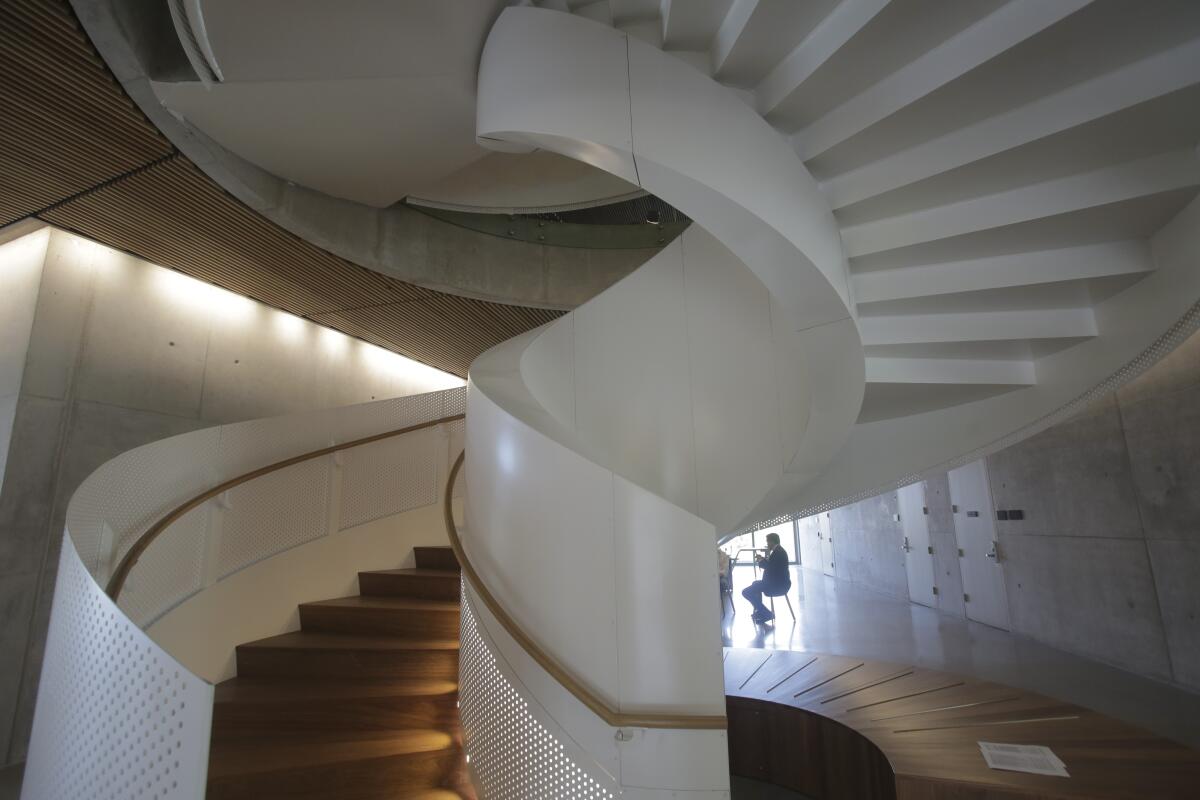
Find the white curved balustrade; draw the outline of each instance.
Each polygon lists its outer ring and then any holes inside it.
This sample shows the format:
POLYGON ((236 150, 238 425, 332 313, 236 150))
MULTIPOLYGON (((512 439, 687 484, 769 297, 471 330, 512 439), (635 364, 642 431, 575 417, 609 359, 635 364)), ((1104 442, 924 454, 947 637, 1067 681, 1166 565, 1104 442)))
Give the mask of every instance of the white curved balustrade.
POLYGON ((282 460, 338 444, 465 412, 466 387, 365 404, 225 425, 168 438, 127 452, 99 467, 77 490, 70 502, 22 797, 26 800, 67 800, 73 798, 203 798, 205 791, 214 686, 143 631, 178 604, 257 562, 367 522, 439 503, 452 454, 461 451, 464 425, 458 422, 375 442, 281 469, 244 484, 186 514, 153 542, 134 568, 117 605, 103 590, 115 565, 146 529, 180 504, 222 482, 282 460))

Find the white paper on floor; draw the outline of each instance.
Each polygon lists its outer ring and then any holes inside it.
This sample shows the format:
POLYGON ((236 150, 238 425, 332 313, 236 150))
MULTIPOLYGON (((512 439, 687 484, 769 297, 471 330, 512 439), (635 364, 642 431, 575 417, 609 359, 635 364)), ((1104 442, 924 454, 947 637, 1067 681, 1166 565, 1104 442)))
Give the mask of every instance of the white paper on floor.
POLYGON ((1070 777, 1063 763, 1049 748, 1044 746, 995 743, 979 741, 978 744, 987 765, 993 769, 1013 771, 1061 777, 1070 777))

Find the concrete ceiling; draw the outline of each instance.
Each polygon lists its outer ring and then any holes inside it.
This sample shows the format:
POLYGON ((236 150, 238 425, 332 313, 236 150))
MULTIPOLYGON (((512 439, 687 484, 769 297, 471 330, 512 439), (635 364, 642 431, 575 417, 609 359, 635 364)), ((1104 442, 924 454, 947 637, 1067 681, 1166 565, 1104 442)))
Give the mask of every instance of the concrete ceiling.
MULTIPOLYGON (((68 0, 0 3, 0 107, 5 109, 4 131, 11 141, 0 149, 0 228, 29 218, 80 234, 90 239, 458 375, 465 375, 469 364, 484 349, 557 317, 558 311, 477 300, 441 292, 365 268, 338 257, 276 225, 218 185, 172 145, 123 91, 82 30, 68 0), (55 70, 33 69, 39 59, 57 65, 55 70)), ((491 244, 490 275, 504 275, 505 266, 543 265, 548 259, 536 248, 469 231, 406 209, 410 240, 438 250, 443 261, 461 278, 491 244), (508 260, 496 270, 496 255, 508 260)), ((581 256, 562 267, 576 278, 588 270, 581 256)), ((596 270, 609 283, 612 263, 596 270)))
POLYGON ((311 0, 202 0, 204 27, 223 80, 209 88, 197 82, 153 84, 162 103, 235 154, 288 181, 335 197, 384 208, 411 194, 450 206, 570 206, 630 193, 632 187, 582 164, 563 165, 556 156, 494 158, 475 142, 475 78, 483 43, 497 15, 511 0, 344 0, 338 4, 311 0), (487 186, 486 197, 473 194, 487 186))

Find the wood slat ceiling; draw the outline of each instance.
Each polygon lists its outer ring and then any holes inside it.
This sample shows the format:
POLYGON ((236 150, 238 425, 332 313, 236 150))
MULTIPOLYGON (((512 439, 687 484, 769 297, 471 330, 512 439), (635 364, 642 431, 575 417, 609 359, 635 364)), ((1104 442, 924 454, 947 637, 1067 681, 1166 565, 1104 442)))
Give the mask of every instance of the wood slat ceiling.
POLYGON ((0 10, 0 226, 31 216, 150 261, 179 271, 463 377, 476 355, 504 340, 556 318, 560 312, 483 302, 425 289, 374 272, 333 255, 291 234, 232 197, 175 149, 140 112, 117 83, 80 28, 67 0, 2 0, 0 10))

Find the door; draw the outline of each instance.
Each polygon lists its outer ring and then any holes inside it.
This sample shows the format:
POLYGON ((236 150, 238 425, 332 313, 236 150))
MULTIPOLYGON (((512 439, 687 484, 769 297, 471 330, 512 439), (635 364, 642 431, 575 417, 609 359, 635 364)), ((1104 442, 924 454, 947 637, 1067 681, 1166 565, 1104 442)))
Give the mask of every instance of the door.
POLYGON ((935 575, 934 563, 925 508, 925 498, 924 483, 918 482, 898 489, 898 501, 903 537, 902 549, 904 554, 910 598, 913 602, 932 607, 937 604, 934 593, 935 575))
POLYGON ((995 518, 985 461, 979 460, 963 466, 949 472, 950 494, 962 576, 966 615, 970 619, 1007 630, 1010 626, 1001 555, 996 541, 995 518))
POLYGON ((820 535, 820 515, 816 515, 798 520, 800 559, 801 566, 808 569, 821 570, 823 559, 820 535))
POLYGON ((820 525, 818 533, 822 553, 821 564, 822 573, 835 578, 833 540, 829 513, 827 512, 823 518, 819 517, 820 525))

